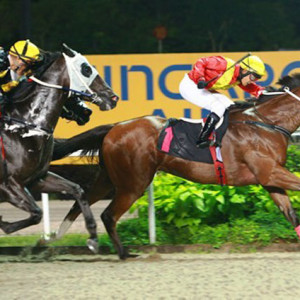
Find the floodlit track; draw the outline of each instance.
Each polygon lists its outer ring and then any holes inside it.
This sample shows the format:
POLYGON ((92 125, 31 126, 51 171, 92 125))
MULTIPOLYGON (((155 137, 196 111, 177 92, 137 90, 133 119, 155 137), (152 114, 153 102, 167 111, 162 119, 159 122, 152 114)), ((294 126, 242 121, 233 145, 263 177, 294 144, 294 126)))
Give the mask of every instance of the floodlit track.
POLYGON ((3 262, 3 256, 0 265, 1 290, 0 299, 119 299, 228 299, 232 300, 237 299, 300 299, 300 253, 256 253, 251 254, 144 254, 139 258, 120 262, 115 255, 101 256, 59 256, 50 262, 31 263, 27 262, 3 262))

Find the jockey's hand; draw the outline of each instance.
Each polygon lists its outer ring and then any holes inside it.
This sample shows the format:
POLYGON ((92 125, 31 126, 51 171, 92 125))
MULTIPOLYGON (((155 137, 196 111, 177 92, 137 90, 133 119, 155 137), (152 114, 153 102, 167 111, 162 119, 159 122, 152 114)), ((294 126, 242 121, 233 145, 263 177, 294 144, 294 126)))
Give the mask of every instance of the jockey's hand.
POLYGON ((248 102, 252 102, 252 103, 257 101, 257 98, 255 97, 251 97, 249 98, 245 98, 245 101, 248 102))
POLYGON ((272 86, 267 86, 265 87, 264 88, 264 92, 262 93, 267 92, 276 92, 279 90, 272 86))
POLYGON ((203 89, 207 86, 207 82, 203 81, 199 81, 197 85, 198 89, 203 89))
POLYGON ((5 70, 9 67, 9 63, 8 59, 7 54, 3 49, 4 48, 0 48, 0 72, 4 71, 5 70))

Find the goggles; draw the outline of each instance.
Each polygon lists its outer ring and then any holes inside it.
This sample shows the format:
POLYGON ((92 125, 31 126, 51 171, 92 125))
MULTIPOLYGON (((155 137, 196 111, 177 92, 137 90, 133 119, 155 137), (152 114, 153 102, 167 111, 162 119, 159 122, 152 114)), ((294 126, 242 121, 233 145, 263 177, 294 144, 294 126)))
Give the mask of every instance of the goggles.
POLYGON ((251 73, 250 72, 249 77, 251 81, 256 81, 262 77, 262 76, 259 75, 255 73, 251 73))

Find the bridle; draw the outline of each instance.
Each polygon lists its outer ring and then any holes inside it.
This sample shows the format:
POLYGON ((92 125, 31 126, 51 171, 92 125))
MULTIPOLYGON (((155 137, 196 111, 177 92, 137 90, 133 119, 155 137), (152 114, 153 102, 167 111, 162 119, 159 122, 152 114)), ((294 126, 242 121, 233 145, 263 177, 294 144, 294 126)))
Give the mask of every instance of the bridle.
MULTIPOLYGON (((66 62, 71 70, 75 75, 76 77, 88 92, 89 93, 85 92, 65 86, 48 83, 37 78, 33 75, 29 76, 27 79, 28 82, 34 82, 40 85, 50 88, 61 90, 68 93, 68 98, 75 94, 86 98, 90 98, 92 103, 94 103, 99 100, 103 102, 103 101, 90 87, 86 82, 81 74, 77 70, 73 62, 68 56, 63 53, 66 62)), ((4 122, 4 123, 9 125, 14 123, 15 124, 20 124, 24 126, 23 128, 28 128, 33 129, 49 136, 53 134, 53 130, 45 128, 29 122, 19 119, 8 116, 2 115, 1 118, 4 122)), ((98 74, 93 76, 92 81, 93 81, 98 74)))
POLYGON ((91 98, 91 102, 95 104, 96 100, 101 100, 103 103, 103 101, 95 92, 94 93, 90 87, 83 78, 83 74, 82 76, 77 70, 72 60, 68 56, 63 53, 66 63, 70 68, 72 72, 76 75, 77 78, 85 88, 88 92, 83 92, 76 89, 73 89, 69 87, 53 84, 48 83, 41 80, 32 75, 32 76, 29 77, 29 81, 33 81, 40 85, 61 90, 62 90, 69 93, 67 97, 70 97, 75 94, 86 98, 91 98))
POLYGON ((58 89, 69 93, 68 97, 69 97, 73 94, 79 95, 87 98, 91 98, 91 102, 94 103, 97 97, 99 98, 96 93, 92 92, 92 90, 87 86, 86 85, 87 89, 90 93, 83 92, 78 90, 72 89, 68 87, 54 84, 51 84, 40 80, 34 76, 33 75, 28 78, 28 81, 33 81, 40 85, 47 87, 52 88, 58 89))

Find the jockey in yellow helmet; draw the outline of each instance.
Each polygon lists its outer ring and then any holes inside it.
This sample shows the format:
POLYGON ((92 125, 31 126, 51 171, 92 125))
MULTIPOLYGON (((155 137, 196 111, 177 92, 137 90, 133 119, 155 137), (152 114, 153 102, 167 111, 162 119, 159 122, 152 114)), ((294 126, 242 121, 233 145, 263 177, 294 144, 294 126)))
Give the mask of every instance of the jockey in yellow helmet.
POLYGON ((8 53, 4 51, 4 49, 0 47, 0 103, 4 101, 4 95, 9 92, 19 84, 26 75, 30 75, 31 71, 31 67, 37 62, 41 61, 41 54, 39 48, 34 44, 28 40, 21 40, 12 45, 8 53))
POLYGON ((34 63, 38 61, 40 61, 41 57, 39 48, 34 44, 28 40, 21 40, 12 45, 9 51, 9 55, 19 58, 20 60, 26 64, 34 63))
POLYGON ((235 103, 225 95, 217 92, 219 90, 226 90, 234 86, 238 86, 245 91, 258 98, 262 93, 264 88, 255 83, 265 74, 265 66, 263 62, 259 57, 250 54, 236 64, 232 59, 221 56, 217 56, 203 57, 197 60, 190 72, 185 75, 180 84, 179 89, 181 94, 184 99, 198 106, 206 109, 211 112, 207 118, 199 137, 197 144, 201 149, 211 145, 209 138, 216 125, 224 114, 227 108, 235 103))
MULTIPOLYGON (((7 53, 0 46, 0 110, 8 100, 6 94, 8 93, 19 84, 19 82, 31 75, 31 67, 36 63, 42 61, 42 56, 38 47, 28 40, 21 40, 12 45, 7 53)), ((60 117, 70 120, 76 121, 78 125, 83 125, 89 121, 92 112, 78 96, 73 96, 66 102, 60 117)))
POLYGON ((247 57, 240 63, 240 67, 244 70, 247 70, 248 72, 253 74, 256 78, 260 79, 265 73, 265 66, 263 62, 259 57, 254 55, 251 55, 247 57))

